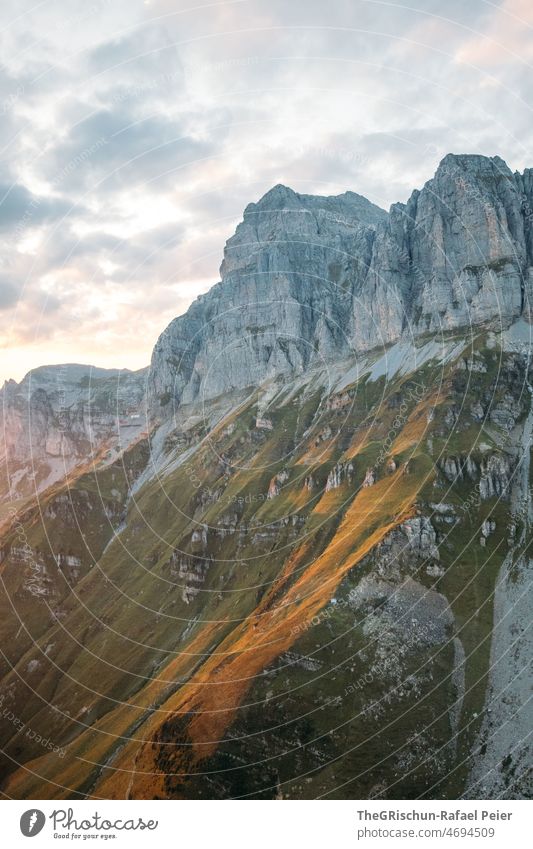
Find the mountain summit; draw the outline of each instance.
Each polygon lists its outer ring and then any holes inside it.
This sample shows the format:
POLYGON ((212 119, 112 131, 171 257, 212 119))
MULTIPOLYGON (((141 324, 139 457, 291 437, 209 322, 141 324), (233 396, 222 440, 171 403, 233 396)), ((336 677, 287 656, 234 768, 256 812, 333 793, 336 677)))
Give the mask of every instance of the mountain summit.
POLYGON ((433 179, 413 193, 406 204, 394 204, 388 214, 352 191, 332 198, 301 195, 282 185, 275 186, 262 199, 246 208, 242 222, 226 244, 220 282, 165 329, 154 348, 149 379, 151 402, 156 415, 199 398, 207 399, 260 383, 271 376, 299 373, 307 368, 408 338, 482 325, 504 329, 524 312, 528 317, 533 277, 533 181, 531 168, 521 175, 513 174, 501 158, 450 154, 443 159, 433 179))

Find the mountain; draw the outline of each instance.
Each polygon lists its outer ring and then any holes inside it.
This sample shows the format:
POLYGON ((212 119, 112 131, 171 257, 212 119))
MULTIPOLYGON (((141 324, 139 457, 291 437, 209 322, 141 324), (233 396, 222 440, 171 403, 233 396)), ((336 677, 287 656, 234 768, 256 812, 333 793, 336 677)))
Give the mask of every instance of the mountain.
POLYGON ((135 372, 99 368, 76 364, 65 364, 58 366, 45 366, 30 371, 19 384, 12 380, 6 382, 0 391, 0 424, 4 437, 1 449, 2 473, 0 480, 0 497, 11 502, 42 490, 66 476, 80 463, 100 462, 122 450, 146 428, 145 389, 147 370, 135 372))
POLYGON ((388 215, 353 193, 323 199, 300 194, 278 185, 259 201, 246 207, 243 221, 226 245, 220 283, 198 299, 185 315, 174 320, 161 336, 153 351, 149 382, 152 408, 188 403, 254 385, 273 376, 304 371, 308 367, 383 346, 403 338, 443 332, 489 322, 497 329, 504 329, 528 307, 532 284, 533 248, 530 210, 533 205, 533 171, 514 176, 502 159, 447 155, 432 179, 405 204, 394 204, 388 215))
POLYGON ((331 199, 306 196, 279 185, 245 210, 243 221, 226 246, 220 281, 162 332, 147 373, 105 373, 78 366, 48 367, 2 389, 7 480, 17 498, 4 498, 0 546, 0 730, 2 791, 12 798, 530 798, 532 753, 530 688, 532 591, 530 454, 533 435, 533 383, 531 371, 532 176, 513 174, 499 157, 447 156, 424 188, 386 213, 352 191, 331 199), (28 479, 33 455, 53 470, 28 479), (57 456, 67 462, 63 477, 52 468, 57 456))

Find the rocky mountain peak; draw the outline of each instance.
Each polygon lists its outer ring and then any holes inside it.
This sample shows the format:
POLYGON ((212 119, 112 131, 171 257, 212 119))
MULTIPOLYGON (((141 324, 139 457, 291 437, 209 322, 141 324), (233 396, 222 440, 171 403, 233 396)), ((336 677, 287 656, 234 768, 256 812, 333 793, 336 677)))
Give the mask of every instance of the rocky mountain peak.
POLYGON ((245 209, 243 220, 225 246, 220 283, 166 329, 154 349, 149 381, 151 409, 157 417, 179 405, 256 385, 264 380, 394 342, 406 334, 419 335, 484 324, 506 327, 522 313, 527 316, 533 277, 532 215, 528 211, 527 193, 532 191, 531 175, 514 176, 502 158, 450 153, 442 160, 434 177, 404 203, 392 206, 389 214, 354 192, 326 197, 300 194, 280 183, 245 209))
POLYGON ((435 177, 438 178, 443 175, 447 175, 458 171, 471 174, 477 176, 484 175, 505 176, 512 178, 512 173, 506 162, 500 156, 488 157, 478 154, 460 154, 448 153, 441 161, 437 169, 435 177))
POLYGON ((245 208, 244 217, 267 213, 275 211, 289 212, 298 211, 302 213, 313 212, 318 215, 335 214, 339 215, 343 214, 364 224, 374 225, 386 220, 387 214, 384 210, 372 203, 366 198, 352 191, 347 191, 338 195, 328 196, 301 194, 282 184, 277 184, 264 195, 255 203, 251 203, 245 208))
POLYGON ((244 211, 244 215, 250 214, 259 210, 280 209, 290 206, 298 206, 301 198, 293 189, 282 184, 276 184, 261 197, 257 202, 248 204, 244 211))

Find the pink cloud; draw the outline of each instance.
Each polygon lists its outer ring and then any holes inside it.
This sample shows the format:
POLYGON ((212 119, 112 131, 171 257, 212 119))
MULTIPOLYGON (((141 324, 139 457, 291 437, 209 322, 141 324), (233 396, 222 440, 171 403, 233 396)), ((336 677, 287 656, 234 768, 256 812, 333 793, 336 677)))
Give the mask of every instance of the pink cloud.
POLYGON ((458 62, 486 67, 492 67, 516 63, 517 59, 527 64, 533 60, 533 7, 530 0, 506 0, 503 4, 495 9, 484 32, 475 35, 462 44, 455 57, 458 62))

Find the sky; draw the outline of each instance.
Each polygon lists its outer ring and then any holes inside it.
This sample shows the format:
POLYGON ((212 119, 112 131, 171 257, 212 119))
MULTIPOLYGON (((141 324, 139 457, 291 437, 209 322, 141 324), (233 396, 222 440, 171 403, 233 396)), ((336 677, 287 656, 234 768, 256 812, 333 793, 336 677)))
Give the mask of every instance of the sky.
POLYGON ((211 3, 200 0, 49 0, 1 0, 0 25, 0 379, 20 379, 31 368, 45 364, 71 362, 136 369, 147 365, 157 336, 171 320, 218 280, 224 244, 241 218, 244 207, 281 182, 302 193, 337 194, 352 189, 386 209, 429 179, 447 152, 499 155, 516 171, 533 166, 531 88, 533 53, 533 5, 530 0, 410 0, 235 0, 211 3))

